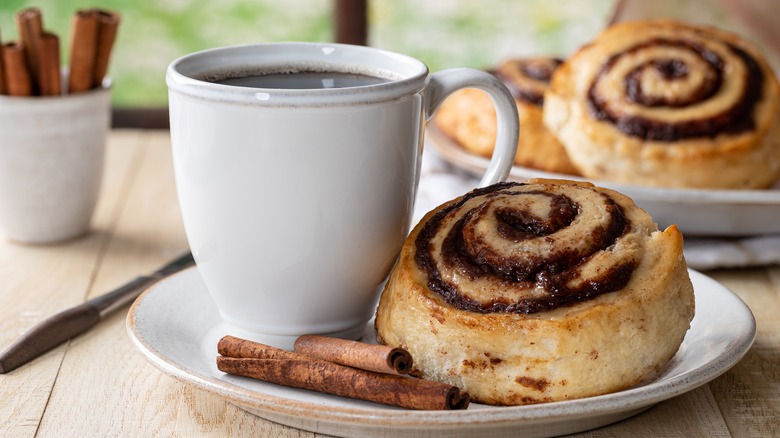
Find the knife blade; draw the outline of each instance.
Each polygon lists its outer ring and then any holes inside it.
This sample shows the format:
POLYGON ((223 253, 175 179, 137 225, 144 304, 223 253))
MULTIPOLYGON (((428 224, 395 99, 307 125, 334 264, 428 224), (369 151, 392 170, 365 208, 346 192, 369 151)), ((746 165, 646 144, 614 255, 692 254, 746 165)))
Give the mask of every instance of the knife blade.
POLYGON ((0 374, 5 374, 27 363, 66 341, 89 330, 110 313, 135 299, 147 288, 162 279, 195 264, 192 253, 188 252, 174 259, 151 274, 139 276, 112 291, 60 312, 40 322, 22 335, 4 351, 0 355, 0 374))

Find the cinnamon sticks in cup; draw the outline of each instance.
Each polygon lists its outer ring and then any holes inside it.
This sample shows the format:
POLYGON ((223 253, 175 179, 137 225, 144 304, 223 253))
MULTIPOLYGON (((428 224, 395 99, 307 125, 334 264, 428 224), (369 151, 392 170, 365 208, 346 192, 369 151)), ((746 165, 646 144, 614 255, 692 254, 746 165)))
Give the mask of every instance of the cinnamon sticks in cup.
POLYGON ((354 365, 348 366, 297 352, 293 352, 226 335, 218 342, 217 368, 229 374, 253 378, 276 384, 375 402, 409 409, 438 410, 465 409, 469 403, 468 394, 451 385, 398 375, 392 367, 385 365, 384 369, 392 374, 356 368, 357 364, 364 363, 364 359, 354 360, 360 356, 374 356, 368 363, 388 362, 381 356, 392 356, 392 348, 321 337, 303 337, 304 352, 332 350, 324 355, 354 365), (340 347, 346 350, 336 352, 340 347))
MULTIPOLYGON (((15 15, 20 38, 19 42, 10 42, 0 46, 0 93, 16 96, 55 96, 63 94, 60 61, 60 42, 58 36, 44 29, 41 11, 33 7, 22 10, 15 15)), ((75 93, 100 87, 105 76, 120 20, 119 14, 101 9, 78 10, 74 16, 70 52, 70 70, 67 93, 75 93)))

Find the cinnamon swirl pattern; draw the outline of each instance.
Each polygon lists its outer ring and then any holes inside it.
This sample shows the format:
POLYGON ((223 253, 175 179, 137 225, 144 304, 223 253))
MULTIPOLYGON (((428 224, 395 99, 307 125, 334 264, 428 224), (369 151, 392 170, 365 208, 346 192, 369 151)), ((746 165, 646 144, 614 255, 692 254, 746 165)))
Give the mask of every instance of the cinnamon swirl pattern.
MULTIPOLYGON (((517 104, 521 129, 515 163, 527 167, 553 172, 577 175, 578 171, 571 163, 563 147, 551 133, 544 127, 542 120, 542 107, 544 100, 544 93, 548 86, 552 74, 563 61, 549 57, 534 57, 507 60, 491 73, 504 83, 514 97, 517 104)), ((495 110, 487 94, 477 89, 468 89, 458 91, 444 101, 435 118, 435 123, 442 132, 466 150, 474 154, 487 157, 491 156, 494 147, 496 132, 495 110)))
POLYGON ((703 188, 766 188, 780 176, 780 125, 778 85, 774 74, 757 49, 739 37, 713 28, 699 27, 672 21, 647 21, 621 24, 612 27, 575 54, 554 75, 546 95, 544 121, 564 145, 571 159, 586 177, 643 185, 703 188))
POLYGON ((501 80, 507 87, 516 100, 542 107, 544 99, 544 93, 548 87, 552 74, 562 63, 560 59, 548 57, 536 57, 532 58, 524 58, 507 60, 491 73, 501 80))
POLYGON ((533 180, 526 183, 504 183, 473 191, 430 212, 409 236, 382 295, 376 318, 377 337, 388 345, 406 348, 414 357, 417 375, 462 387, 479 403, 515 405, 585 397, 620 390, 654 376, 676 353, 693 316, 693 293, 682 252, 682 237, 675 227, 659 232, 651 218, 624 195, 586 183, 554 180, 533 180))

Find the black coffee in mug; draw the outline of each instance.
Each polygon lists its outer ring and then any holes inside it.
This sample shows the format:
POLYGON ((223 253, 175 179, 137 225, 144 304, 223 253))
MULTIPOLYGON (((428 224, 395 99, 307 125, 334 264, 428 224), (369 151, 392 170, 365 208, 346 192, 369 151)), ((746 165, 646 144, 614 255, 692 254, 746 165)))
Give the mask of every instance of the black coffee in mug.
POLYGON ((363 86, 385 83, 391 80, 386 78, 359 73, 350 73, 335 71, 292 71, 288 72, 272 73, 256 72, 244 75, 237 73, 230 75, 225 75, 221 78, 216 78, 210 82, 226 85, 271 89, 316 89, 345 88, 363 86))

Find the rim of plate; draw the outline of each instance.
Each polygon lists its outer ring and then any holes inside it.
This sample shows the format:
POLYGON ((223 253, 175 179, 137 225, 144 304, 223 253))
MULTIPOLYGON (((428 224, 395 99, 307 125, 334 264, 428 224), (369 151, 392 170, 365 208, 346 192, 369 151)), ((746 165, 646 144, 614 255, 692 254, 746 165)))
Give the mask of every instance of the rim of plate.
POLYGON ((647 384, 614 393, 580 399, 532 405, 497 407, 482 405, 483 409, 445 411, 420 411, 385 408, 324 407, 320 404, 295 400, 254 391, 216 378, 191 371, 172 360, 148 342, 140 333, 136 319, 148 299, 181 276, 192 275, 196 267, 192 267, 165 279, 148 288, 133 304, 128 313, 126 329, 133 343, 153 365, 178 380, 218 394, 240 405, 249 406, 258 410, 334 423, 354 423, 372 426, 391 425, 397 427, 447 427, 466 425, 517 422, 549 421, 558 418, 569 419, 607 412, 623 412, 649 406, 687 392, 712 380, 727 371, 743 358, 755 339, 756 327, 752 313, 742 300, 720 283, 696 271, 689 270, 694 284, 703 282, 720 289, 719 294, 727 293, 750 319, 750 330, 723 355, 714 360, 675 376, 663 376, 647 384))

